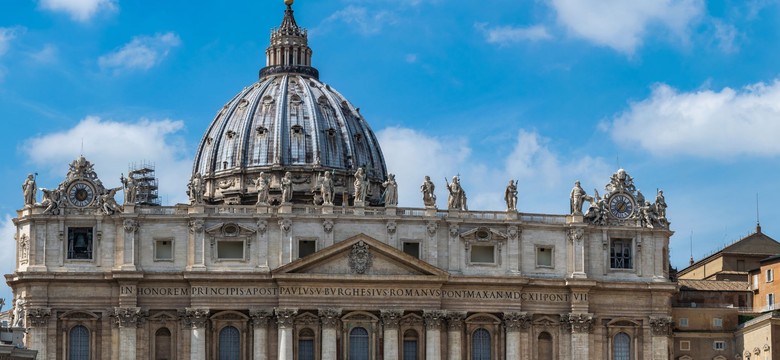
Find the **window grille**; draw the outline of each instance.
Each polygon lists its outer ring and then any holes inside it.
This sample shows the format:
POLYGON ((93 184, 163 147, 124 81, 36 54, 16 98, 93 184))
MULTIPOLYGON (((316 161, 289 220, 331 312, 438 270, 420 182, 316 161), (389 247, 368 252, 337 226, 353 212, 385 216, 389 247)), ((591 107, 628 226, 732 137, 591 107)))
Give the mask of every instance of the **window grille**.
POLYGON ((78 325, 71 329, 69 335, 69 360, 90 360, 89 336, 90 337, 89 331, 85 326, 78 325))
POLYGON ((613 351, 614 355, 614 360, 630 360, 630 336, 623 332, 617 334, 614 338, 614 347, 613 351))
POLYGON ((633 269, 632 261, 632 257, 631 240, 625 239, 619 239, 617 240, 613 240, 611 245, 610 262, 611 268, 616 269, 633 269))
POLYGON ((487 330, 483 329, 478 329, 473 333, 472 338, 472 360, 491 360, 491 347, 490 334, 487 330))
POLYGON ((369 360, 369 335, 367 329, 360 327, 358 327, 353 329, 350 333, 349 340, 350 341, 349 348, 349 360, 369 360))
POLYGON ((229 326, 222 329, 219 334, 219 360, 240 360, 240 333, 235 327, 229 326))
POLYGON ((314 360, 314 339, 300 339, 298 342, 298 360, 314 360))

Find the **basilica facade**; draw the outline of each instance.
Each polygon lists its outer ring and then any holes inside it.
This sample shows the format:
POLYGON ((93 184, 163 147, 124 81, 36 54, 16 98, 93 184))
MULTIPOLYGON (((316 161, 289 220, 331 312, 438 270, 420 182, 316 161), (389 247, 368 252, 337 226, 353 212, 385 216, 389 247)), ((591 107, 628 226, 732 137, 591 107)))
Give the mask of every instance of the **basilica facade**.
POLYGON ((43 359, 405 359, 494 360, 511 359, 670 359, 671 350, 671 299, 677 288, 668 278, 669 225, 662 192, 651 203, 638 191, 631 176, 622 169, 605 181, 604 195, 586 193, 578 184, 558 201, 571 201, 571 213, 556 215, 517 212, 515 184, 506 190, 507 210, 470 212, 458 178, 439 187, 439 195, 448 196, 448 210, 435 207, 436 186, 428 179, 421 188, 420 208, 397 207, 396 186, 417 186, 396 183, 386 167, 379 142, 360 111, 333 88, 319 81, 306 31, 296 24, 290 0, 280 27, 273 30, 259 81, 245 88, 220 109, 199 144, 188 189, 190 204, 157 206, 140 201, 146 190, 131 177, 107 186, 84 156, 72 161, 61 183, 45 190, 39 203, 34 178, 25 183, 25 204, 16 217, 17 262, 15 272, 5 276, 15 295, 14 326, 26 329, 25 343, 43 359), (123 190, 123 205, 113 198, 123 190))

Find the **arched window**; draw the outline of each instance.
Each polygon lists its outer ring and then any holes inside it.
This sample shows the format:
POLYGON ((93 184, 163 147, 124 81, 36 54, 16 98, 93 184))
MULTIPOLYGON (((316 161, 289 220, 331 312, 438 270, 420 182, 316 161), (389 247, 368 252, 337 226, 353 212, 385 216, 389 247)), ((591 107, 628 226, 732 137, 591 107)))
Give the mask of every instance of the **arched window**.
POLYGON ((168 360, 172 358, 171 349, 171 333, 169 329, 165 328, 161 328, 156 331, 155 336, 155 360, 168 360))
POLYGON ((475 331, 472 336, 472 360, 491 360, 491 343, 490 334, 486 329, 480 328, 475 331))
POLYGON ((553 360, 553 340, 551 335, 547 332, 541 332, 538 337, 537 348, 537 359, 542 360, 553 360))
POLYGON ((418 360, 418 335, 416 331, 411 329, 404 332, 403 345, 403 360, 418 360))
POLYGON ((630 360, 630 336, 622 332, 615 335, 613 343, 613 348, 614 360, 630 360))
POLYGON ((369 336, 368 332, 365 328, 357 327, 351 330, 349 337, 350 344, 349 345, 349 360, 369 360, 369 336))
POLYGON ((235 327, 227 326, 220 331, 219 336, 219 360, 240 360, 240 333, 235 327))
POLYGON ((69 333, 69 360, 90 360, 90 349, 89 345, 90 341, 90 334, 88 329, 83 326, 79 325, 72 328, 69 333))
POLYGON ((314 333, 310 328, 305 328, 300 331, 298 337, 298 360, 314 360, 314 333))

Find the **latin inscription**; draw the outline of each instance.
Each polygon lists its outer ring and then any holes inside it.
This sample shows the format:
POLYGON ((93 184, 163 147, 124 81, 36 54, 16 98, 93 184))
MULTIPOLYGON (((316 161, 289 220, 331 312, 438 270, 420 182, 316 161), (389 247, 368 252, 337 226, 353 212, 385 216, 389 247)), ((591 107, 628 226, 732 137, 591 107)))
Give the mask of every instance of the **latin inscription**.
POLYGON ((469 290, 459 289, 455 290, 422 288, 377 288, 355 287, 304 287, 294 286, 272 287, 229 287, 207 286, 179 287, 144 287, 120 286, 120 296, 134 295, 148 297, 179 297, 183 296, 198 297, 218 296, 223 297, 266 297, 289 296, 322 298, 320 297, 377 298, 440 298, 445 299, 502 300, 518 300, 526 302, 570 302, 572 298, 577 302, 587 302, 587 294, 574 294, 543 292, 528 292, 508 290, 469 290))

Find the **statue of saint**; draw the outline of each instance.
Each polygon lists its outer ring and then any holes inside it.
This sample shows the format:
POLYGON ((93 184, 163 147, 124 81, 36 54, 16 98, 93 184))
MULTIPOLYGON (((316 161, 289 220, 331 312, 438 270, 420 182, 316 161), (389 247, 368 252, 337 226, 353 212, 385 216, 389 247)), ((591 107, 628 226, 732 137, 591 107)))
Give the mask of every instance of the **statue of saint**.
POLYGON ((288 203, 292 202, 293 195, 292 180, 292 174, 288 171, 281 180, 282 200, 283 203, 288 203))
POLYGON ((655 209, 659 219, 666 219, 666 213, 667 205, 665 201, 665 198, 663 194, 663 190, 658 190, 658 191, 655 202, 655 209))
POLYGON ((517 211, 517 181, 510 180, 506 188, 504 197, 507 207, 507 211, 517 211))
POLYGON ((431 180, 429 176, 425 176, 424 181, 419 190, 423 193, 423 202, 426 207, 436 207, 436 196, 434 192, 435 186, 431 180))
POLYGON ((385 206, 395 206, 398 204, 398 200, 397 185, 394 174, 388 174, 388 178, 382 185, 385 189, 383 196, 385 206))
POLYGON ((60 197, 61 191, 58 189, 49 190, 41 187, 43 194, 43 199, 41 205, 45 207, 43 214, 51 214, 55 215, 59 214, 59 208, 61 196, 60 197))
POLYGON ((258 197, 257 202, 258 205, 268 205, 269 191, 269 185, 264 173, 262 171, 258 177, 255 181, 256 188, 258 197))
POLYGON ((203 204, 203 198, 204 190, 202 174, 198 173, 193 175, 188 185, 188 189, 187 193, 190 197, 191 205, 198 205, 203 204))
POLYGON ((467 211, 466 201, 466 197, 465 192, 462 188, 460 183, 459 176, 454 176, 452 179, 452 183, 448 183, 445 177, 445 182, 449 191, 448 202, 448 209, 453 209, 467 211))
POLYGON ((333 205, 335 188, 331 172, 325 172, 320 181, 320 190, 324 205, 333 205))
POLYGON ((359 168, 354 175, 355 180, 354 183, 354 189, 355 203, 364 203, 367 195, 368 184, 363 168, 359 168))
POLYGON ((123 210, 121 206, 119 206, 114 197, 118 191, 122 187, 116 187, 118 188, 109 189, 105 194, 101 195, 99 199, 100 207, 104 214, 111 215, 117 212, 122 212, 123 210))
POLYGON ((580 184, 580 181, 576 181, 574 187, 571 191, 570 196, 570 208, 571 214, 576 215, 582 215, 582 208, 584 200, 586 194, 580 184))
POLYGON ((14 306, 12 327, 21 328, 25 327, 25 319, 24 302, 20 295, 16 300, 14 306))
POLYGON ((120 180, 124 187, 124 204, 136 204, 136 198, 138 187, 134 178, 133 177, 133 172, 131 171, 126 179, 123 175, 120 176, 120 180))
POLYGON ((29 174, 24 182, 22 186, 24 199, 24 206, 35 206, 37 189, 35 178, 33 174, 29 174))

